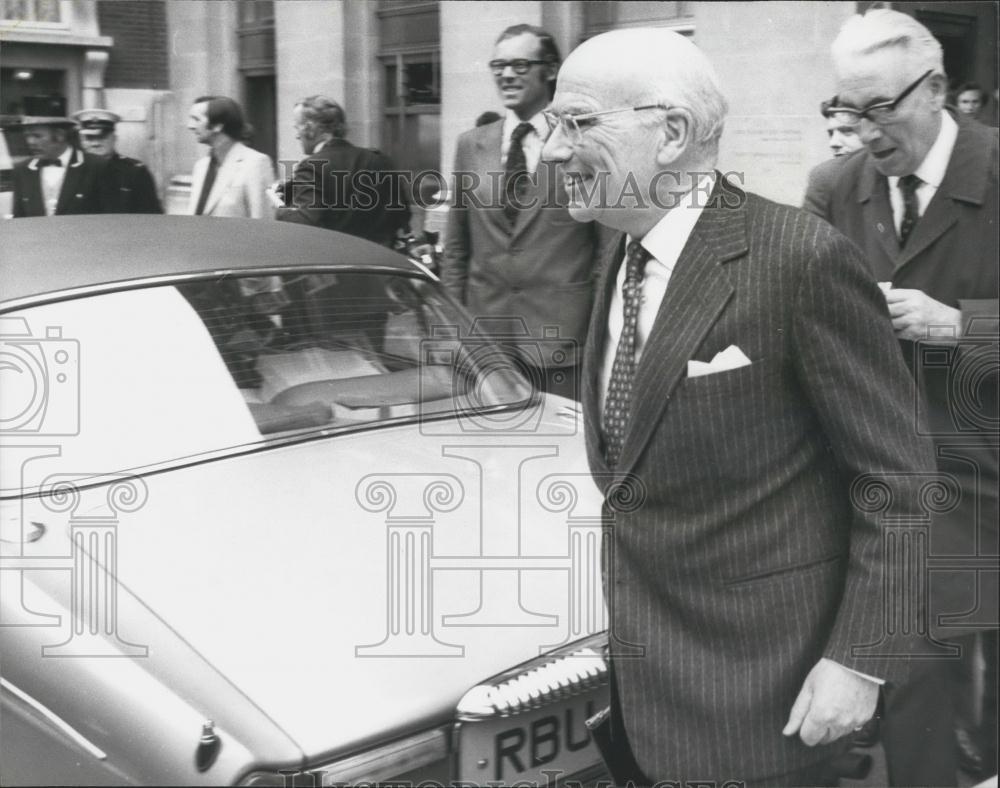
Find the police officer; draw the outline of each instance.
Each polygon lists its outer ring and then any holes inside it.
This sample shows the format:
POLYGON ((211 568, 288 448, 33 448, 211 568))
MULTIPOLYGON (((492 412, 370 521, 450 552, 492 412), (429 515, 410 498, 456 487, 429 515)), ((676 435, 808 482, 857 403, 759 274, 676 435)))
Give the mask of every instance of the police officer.
POLYGON ((99 109, 85 109, 73 114, 73 118, 78 122, 81 148, 87 153, 105 160, 106 164, 102 185, 102 208, 104 213, 163 213, 152 174, 141 161, 117 153, 115 149, 116 142, 115 125, 122 119, 116 113, 99 109))

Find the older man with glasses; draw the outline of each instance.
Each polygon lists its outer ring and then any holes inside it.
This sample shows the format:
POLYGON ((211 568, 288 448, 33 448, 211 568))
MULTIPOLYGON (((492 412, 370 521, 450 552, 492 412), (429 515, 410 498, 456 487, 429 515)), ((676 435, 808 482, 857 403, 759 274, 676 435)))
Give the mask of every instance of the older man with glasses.
POLYGON ((728 105, 705 55, 686 37, 667 30, 635 28, 597 35, 580 45, 563 64, 551 109, 557 122, 542 157, 560 164, 574 220, 599 222, 617 232, 598 284, 583 368, 583 408, 589 465, 612 519, 604 564, 613 674, 608 736, 597 730, 617 784, 787 786, 835 784, 827 765, 875 711, 880 682, 902 678, 905 666, 884 656, 881 583, 887 578, 883 523, 872 507, 857 506, 858 490, 875 479, 890 490, 902 516, 918 515, 920 473, 934 467, 929 446, 915 434, 909 415, 914 392, 887 321, 881 293, 853 245, 831 227, 804 212, 757 197, 715 169, 728 105))
POLYGON ((940 45, 923 25, 904 13, 879 8, 848 20, 832 46, 838 93, 830 114, 856 124, 867 151, 846 161, 825 209, 824 216, 863 248, 872 273, 881 281, 894 330, 907 362, 919 384, 942 476, 955 480, 961 489, 961 500, 934 521, 926 563, 919 567, 931 589, 927 609, 910 646, 922 656, 908 685, 887 691, 882 731, 892 785, 956 785, 956 765, 952 707, 960 698, 952 680, 960 649, 966 658, 974 642, 968 635, 979 631, 993 644, 993 663, 986 672, 987 687, 992 680, 991 732, 983 736, 989 773, 996 772, 996 675, 998 474, 997 383, 998 294, 998 132, 955 116, 945 107, 947 88, 940 45))
POLYGON ((565 191, 553 168, 540 162, 540 153, 551 129, 543 113, 550 100, 561 58, 552 36, 541 28, 523 24, 510 27, 499 36, 489 66, 506 115, 501 119, 463 133, 457 143, 454 168, 455 186, 441 264, 441 280, 489 332, 505 337, 503 344, 512 350, 511 359, 523 369, 537 388, 578 399, 579 350, 585 340, 599 252, 599 232, 593 223, 576 224, 567 216, 565 191))

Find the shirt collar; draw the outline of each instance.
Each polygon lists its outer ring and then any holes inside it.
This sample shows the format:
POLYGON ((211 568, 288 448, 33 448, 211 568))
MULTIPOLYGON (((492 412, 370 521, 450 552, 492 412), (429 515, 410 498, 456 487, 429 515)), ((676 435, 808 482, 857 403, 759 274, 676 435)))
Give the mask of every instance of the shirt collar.
MULTIPOLYGON (((937 189, 943 181, 956 141, 958 133, 958 125, 948 111, 941 111, 941 125, 936 139, 923 160, 914 173, 922 182, 930 185, 937 189)), ((898 182, 898 177, 889 177, 890 186, 894 188, 898 182)))
MULTIPOLYGON (((702 175, 695 187, 680 197, 678 204, 666 213, 642 239, 641 244, 659 264, 672 271, 714 187, 716 176, 713 172, 702 175)), ((634 239, 628 237, 629 242, 634 239)))
POLYGON ((57 157, 60 161, 63 167, 64 168, 68 167, 73 155, 73 150, 72 146, 67 146, 67 148, 57 157))
MULTIPOLYGON (((540 111, 526 121, 531 123, 539 137, 543 141, 547 140, 550 130, 548 124, 542 111, 540 111)), ((504 142, 509 141, 513 132, 518 125, 523 122, 516 114, 513 110, 507 110, 503 125, 502 133, 504 142)))

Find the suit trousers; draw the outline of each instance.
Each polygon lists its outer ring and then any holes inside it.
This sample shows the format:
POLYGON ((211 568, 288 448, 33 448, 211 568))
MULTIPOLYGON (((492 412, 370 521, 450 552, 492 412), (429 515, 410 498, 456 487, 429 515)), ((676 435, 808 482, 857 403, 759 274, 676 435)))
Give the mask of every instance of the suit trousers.
POLYGON ((958 768, 954 729, 955 725, 951 677, 954 670, 954 659, 914 660, 910 679, 904 685, 885 689, 885 712, 881 724, 881 735, 886 757, 889 786, 956 786, 958 768))

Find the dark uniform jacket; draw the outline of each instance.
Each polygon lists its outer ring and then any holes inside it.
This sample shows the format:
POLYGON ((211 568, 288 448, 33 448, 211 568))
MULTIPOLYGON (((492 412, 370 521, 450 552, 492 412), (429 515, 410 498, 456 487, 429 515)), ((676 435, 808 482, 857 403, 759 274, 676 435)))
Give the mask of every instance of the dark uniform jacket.
POLYGON ((283 221, 306 224, 350 234, 383 244, 390 244, 397 230, 408 225, 409 207, 399 187, 399 179, 387 175, 394 169, 391 160, 379 151, 357 147, 342 138, 325 142, 322 149, 297 163, 292 178, 281 185, 285 206, 278 209, 277 218, 283 221))
POLYGON ((163 213, 152 174, 141 161, 115 153, 106 163, 106 168, 102 183, 102 207, 104 213, 163 213))
POLYGON ((934 521, 930 549, 931 625, 945 638, 972 627, 997 622, 998 482, 998 284, 998 129, 960 120, 957 139, 943 180, 902 250, 897 241, 886 177, 879 174, 868 151, 850 156, 828 198, 825 218, 860 246, 876 279, 891 282, 894 288, 919 289, 935 300, 962 311, 964 325, 958 344, 899 343, 924 395, 923 406, 935 439, 939 467, 961 485, 961 501, 934 521))
MULTIPOLYGON (((78 149, 74 149, 65 174, 56 209, 56 215, 102 213, 102 181, 105 164, 100 159, 84 153, 78 149)), ((46 216, 38 158, 33 158, 15 167, 13 173, 13 217, 18 217, 46 216)))

